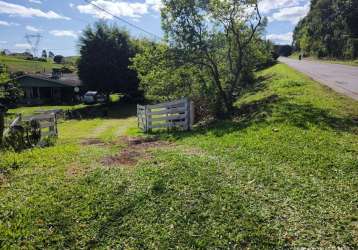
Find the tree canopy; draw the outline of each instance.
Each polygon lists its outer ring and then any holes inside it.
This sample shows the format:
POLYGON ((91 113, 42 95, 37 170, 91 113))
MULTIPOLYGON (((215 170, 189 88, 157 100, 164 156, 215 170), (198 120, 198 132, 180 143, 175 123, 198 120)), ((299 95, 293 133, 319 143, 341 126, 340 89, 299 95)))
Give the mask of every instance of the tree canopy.
POLYGON ((348 59, 357 58, 358 56, 358 0, 312 0, 310 10, 307 16, 299 22, 294 31, 294 45, 297 50, 301 51, 306 55, 321 57, 327 57, 348 59))
POLYGON ((170 0, 163 0, 162 23, 167 43, 155 46, 150 46, 134 58, 134 67, 138 72, 143 87, 147 96, 158 100, 176 96, 189 96, 196 99, 196 103, 202 103, 208 107, 214 107, 216 113, 224 113, 232 111, 235 100, 252 81, 253 71, 271 59, 271 53, 272 45, 261 38, 266 22, 261 16, 257 6, 257 1, 216 0, 212 1, 170 0))
POLYGON ((127 32, 115 26, 111 26, 103 22, 98 22, 92 27, 87 27, 83 32, 79 44, 81 57, 78 62, 78 73, 80 78, 88 88, 104 92, 108 94, 118 92, 129 95, 137 93, 139 83, 137 77, 136 72, 129 68, 131 64, 130 60, 135 54, 135 46, 131 41, 127 32))
POLYGON ((64 62, 64 56, 60 55, 55 55, 53 59, 55 63, 60 64, 64 62))
POLYGON ((42 56, 40 57, 44 58, 47 58, 47 51, 45 50, 42 51, 42 56))

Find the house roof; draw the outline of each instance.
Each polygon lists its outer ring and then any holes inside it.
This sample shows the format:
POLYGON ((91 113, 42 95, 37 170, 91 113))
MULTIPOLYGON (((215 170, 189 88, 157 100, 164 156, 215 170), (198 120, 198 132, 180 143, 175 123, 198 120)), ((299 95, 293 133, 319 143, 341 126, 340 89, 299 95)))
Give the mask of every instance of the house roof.
POLYGON ((28 78, 29 79, 35 80, 30 84, 26 84, 26 86, 35 87, 78 87, 82 86, 82 82, 76 74, 62 74, 60 78, 58 79, 54 79, 51 74, 25 74, 15 79, 20 82, 19 83, 21 87, 21 85, 25 86, 25 84, 21 83, 21 80, 28 78), (36 81, 36 80, 40 80, 41 81, 36 81))

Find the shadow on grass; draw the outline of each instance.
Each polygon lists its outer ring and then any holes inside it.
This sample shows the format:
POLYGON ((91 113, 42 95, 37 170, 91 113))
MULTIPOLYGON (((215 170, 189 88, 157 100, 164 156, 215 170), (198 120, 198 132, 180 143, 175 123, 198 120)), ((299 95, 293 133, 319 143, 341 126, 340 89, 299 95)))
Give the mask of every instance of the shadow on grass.
POLYGON ((242 93, 241 93, 242 95, 247 94, 254 94, 267 89, 267 84, 270 79, 272 79, 273 75, 266 75, 264 76, 258 76, 255 80, 254 84, 251 86, 246 86, 246 90, 242 93))
POLYGON ((326 109, 318 108, 310 104, 297 104, 284 101, 275 107, 275 111, 278 115, 277 119, 274 120, 277 122, 288 123, 302 129, 308 129, 312 125, 318 126, 322 129, 332 129, 338 132, 353 132, 353 129, 357 127, 357 122, 351 117, 340 117, 333 115, 330 111, 326 109))
POLYGON ((65 112, 67 119, 72 120, 84 120, 100 118, 105 119, 123 119, 131 117, 136 116, 136 104, 130 103, 120 102, 116 102, 116 103, 88 106, 74 110, 69 110, 65 112))
POLYGON ((329 129, 338 132, 348 132, 356 134, 357 133, 358 121, 352 117, 341 117, 334 115, 327 109, 323 109, 310 104, 304 104, 292 103, 286 98, 273 94, 264 98, 244 104, 237 108, 230 119, 220 120, 204 126, 200 126, 190 132, 172 132, 167 135, 169 135, 179 139, 194 135, 210 133, 218 137, 224 136, 225 134, 243 130, 252 126, 263 126, 283 124, 288 124, 303 129, 308 129, 313 126, 317 126, 321 129, 325 130, 329 129))

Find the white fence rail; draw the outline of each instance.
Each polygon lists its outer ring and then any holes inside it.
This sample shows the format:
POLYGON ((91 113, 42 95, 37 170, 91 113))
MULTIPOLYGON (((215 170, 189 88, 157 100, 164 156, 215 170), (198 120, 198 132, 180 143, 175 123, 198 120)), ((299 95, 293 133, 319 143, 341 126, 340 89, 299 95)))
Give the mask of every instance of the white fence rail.
POLYGON ((137 106, 138 127, 145 132, 151 131, 152 129, 161 128, 179 128, 185 130, 189 130, 192 128, 194 121, 194 104, 186 98, 172 102, 168 102, 154 105, 148 105, 144 106, 138 105, 137 106))
POLYGON ((18 125, 20 126, 25 122, 38 121, 40 125, 41 137, 42 140, 44 137, 53 136, 57 137, 58 135, 57 123, 56 114, 54 113, 43 113, 45 114, 41 114, 29 116, 24 116, 20 115, 10 124, 10 128, 18 125))

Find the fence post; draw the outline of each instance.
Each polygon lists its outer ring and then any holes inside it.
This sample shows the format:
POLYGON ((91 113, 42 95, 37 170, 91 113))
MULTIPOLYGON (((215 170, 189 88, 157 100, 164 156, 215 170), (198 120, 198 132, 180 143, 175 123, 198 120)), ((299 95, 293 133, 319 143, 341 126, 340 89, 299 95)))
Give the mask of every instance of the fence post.
POLYGON ((137 123, 138 129, 140 126, 140 117, 139 106, 137 103, 137 123))
POLYGON ((145 118, 144 131, 145 133, 148 132, 148 110, 147 105, 143 106, 146 108, 144 110, 145 114, 145 118))
POLYGON ((3 137, 3 133, 5 126, 5 108, 2 108, 4 107, 0 105, 0 147, 2 144, 3 137))
POLYGON ((151 129, 152 123, 152 115, 148 113, 152 112, 151 111, 151 107, 150 109, 149 106, 145 106, 147 107, 147 120, 148 118, 147 122, 148 120, 147 124, 148 126, 147 131, 151 132, 153 130, 151 129))
POLYGON ((54 127, 54 131, 57 138, 58 135, 57 120, 57 116, 54 112, 54 119, 53 117, 54 127))
POLYGON ((50 136, 54 134, 55 131, 54 126, 54 119, 53 121, 52 113, 48 114, 50 115, 49 119, 45 119, 49 122, 50 122, 49 130, 49 134, 50 136))
POLYGON ((194 102, 192 101, 191 100, 189 104, 190 120, 189 125, 189 129, 192 130, 194 122, 195 116, 194 118, 195 113, 194 110, 195 112, 194 102))
POLYGON ((185 121, 184 130, 187 130, 185 131, 189 130, 189 121, 190 123, 189 108, 190 108, 189 105, 189 100, 186 98, 184 98, 183 101, 184 101, 185 117, 185 121))

